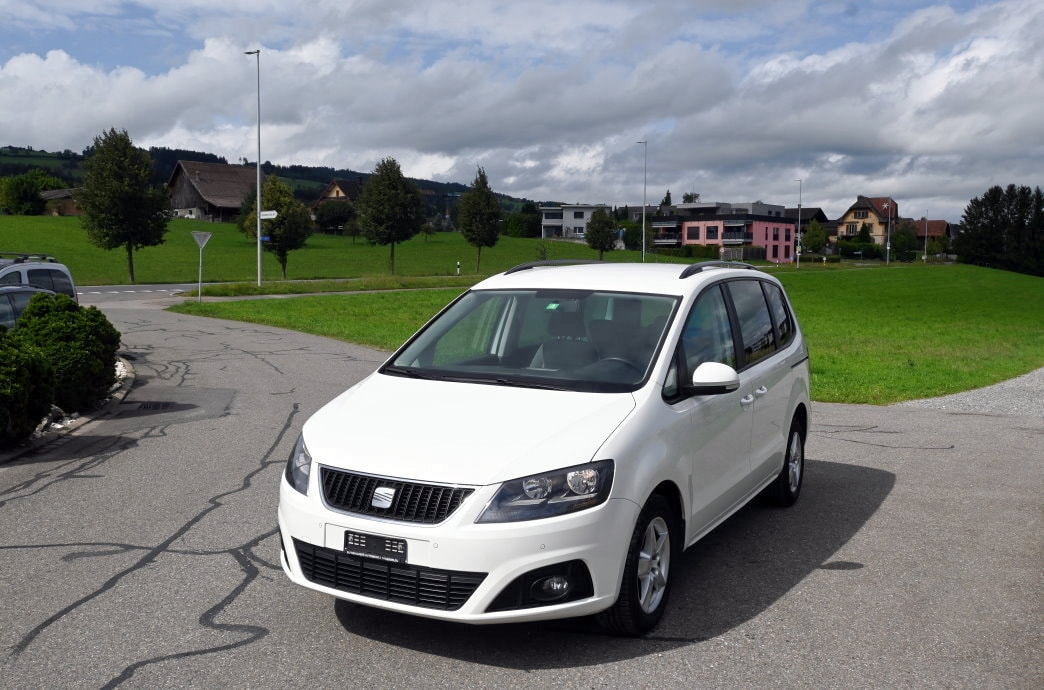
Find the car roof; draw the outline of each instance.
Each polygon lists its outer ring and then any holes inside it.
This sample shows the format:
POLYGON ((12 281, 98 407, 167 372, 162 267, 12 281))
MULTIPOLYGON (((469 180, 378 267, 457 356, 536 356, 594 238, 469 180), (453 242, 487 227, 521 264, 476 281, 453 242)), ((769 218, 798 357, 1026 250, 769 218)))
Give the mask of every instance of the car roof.
POLYGON ((537 262, 521 265, 476 284, 473 290, 516 289, 582 289, 684 296, 693 292, 712 279, 727 276, 750 276, 752 271, 764 276, 749 264, 710 261, 694 264, 591 262, 566 263, 560 262, 537 262))

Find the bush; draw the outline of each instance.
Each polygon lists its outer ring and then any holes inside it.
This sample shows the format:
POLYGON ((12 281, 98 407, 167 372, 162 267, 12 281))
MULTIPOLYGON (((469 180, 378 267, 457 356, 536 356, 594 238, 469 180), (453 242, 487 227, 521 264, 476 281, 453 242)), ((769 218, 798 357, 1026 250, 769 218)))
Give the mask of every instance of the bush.
POLYGON ((29 437, 49 411, 54 391, 53 373, 44 354, 38 349, 24 344, 0 327, 0 447, 8 447, 24 441, 29 437))
POLYGON ((841 255, 846 258, 855 258, 870 259, 883 258, 883 254, 884 248, 872 242, 868 243, 840 240, 837 244, 841 255))
POLYGON ((68 296, 39 294, 33 297, 11 334, 23 347, 40 349, 52 369, 54 376, 54 403, 65 412, 80 412, 88 410, 106 397, 115 380, 116 353, 120 343, 120 334, 96 307, 82 308, 68 296))

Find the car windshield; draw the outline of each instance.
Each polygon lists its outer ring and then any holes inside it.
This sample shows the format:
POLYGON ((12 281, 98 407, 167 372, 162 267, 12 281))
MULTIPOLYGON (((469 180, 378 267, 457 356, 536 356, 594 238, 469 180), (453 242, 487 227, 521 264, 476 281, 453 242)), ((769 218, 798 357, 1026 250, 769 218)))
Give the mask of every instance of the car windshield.
POLYGON ((597 291, 559 290, 485 290, 467 292, 416 335, 381 371, 392 375, 504 385, 581 391, 620 392, 636 390, 647 377, 679 299, 673 296, 597 291))

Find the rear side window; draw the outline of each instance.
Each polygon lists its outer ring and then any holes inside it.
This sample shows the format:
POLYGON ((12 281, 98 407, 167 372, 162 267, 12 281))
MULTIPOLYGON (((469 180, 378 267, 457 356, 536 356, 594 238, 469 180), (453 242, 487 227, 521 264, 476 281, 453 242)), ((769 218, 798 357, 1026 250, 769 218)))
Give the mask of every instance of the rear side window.
POLYGON ((772 354, 776 349, 773 323, 760 281, 754 280, 728 281, 727 286, 733 300, 740 326, 744 357, 741 367, 754 363, 772 354))
POLYGON ((795 336, 795 330, 793 318, 788 310, 781 289, 776 285, 764 282, 763 286, 767 295, 770 308, 778 333, 778 348, 783 349, 791 343, 795 336))
POLYGON ((0 275, 0 285, 15 285, 22 284, 23 280, 19 270, 13 270, 0 275))
POLYGON ((48 269, 30 269, 28 272, 28 284, 33 286, 50 290, 55 290, 52 275, 52 271, 48 269))
POLYGON ((51 276, 54 287, 52 289, 56 292, 70 296, 75 298, 75 291, 72 282, 67 274, 61 271, 51 270, 51 276))

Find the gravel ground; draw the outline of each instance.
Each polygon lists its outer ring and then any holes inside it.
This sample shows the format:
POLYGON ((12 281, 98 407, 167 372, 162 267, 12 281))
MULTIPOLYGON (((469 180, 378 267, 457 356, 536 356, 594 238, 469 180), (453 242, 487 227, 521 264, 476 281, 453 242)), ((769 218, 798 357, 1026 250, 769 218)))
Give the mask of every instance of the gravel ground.
POLYGON ((973 412, 1006 415, 1044 417, 1044 367, 1025 375, 983 388, 941 397, 907 401, 894 405, 894 407, 915 407, 942 410, 954 412, 973 412))

